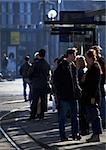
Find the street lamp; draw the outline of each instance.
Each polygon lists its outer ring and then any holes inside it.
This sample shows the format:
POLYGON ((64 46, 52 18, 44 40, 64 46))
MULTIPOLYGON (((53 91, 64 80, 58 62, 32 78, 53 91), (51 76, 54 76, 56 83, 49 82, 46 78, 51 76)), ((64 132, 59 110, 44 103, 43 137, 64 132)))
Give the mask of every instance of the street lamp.
POLYGON ((49 11, 47 15, 50 20, 51 18, 52 22, 57 16, 57 11, 53 9, 49 11))

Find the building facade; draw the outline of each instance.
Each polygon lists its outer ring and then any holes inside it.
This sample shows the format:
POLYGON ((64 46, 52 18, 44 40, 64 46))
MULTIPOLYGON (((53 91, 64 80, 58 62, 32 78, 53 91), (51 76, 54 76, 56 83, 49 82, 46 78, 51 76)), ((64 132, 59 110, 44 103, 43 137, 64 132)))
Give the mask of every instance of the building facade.
MULTIPOLYGON (((17 77, 19 74, 19 70, 20 66, 23 62, 25 55, 30 55, 32 60, 33 60, 33 56, 35 52, 41 48, 45 48, 47 52, 46 54, 46 58, 51 65, 55 57, 60 56, 65 51, 67 47, 75 45, 76 40, 77 38, 77 45, 79 40, 80 41, 79 43, 85 42, 84 41, 83 37, 79 36, 75 36, 73 41, 64 41, 66 42, 60 40, 60 35, 52 35, 51 32, 51 26, 47 26, 44 24, 44 20, 48 20, 47 15, 47 14, 50 9, 54 9, 57 10, 58 14, 57 18, 55 19, 60 20, 59 15, 60 11, 84 11, 89 12, 89 15, 93 15, 96 19, 101 19, 106 21, 106 17, 104 13, 95 13, 105 8, 105 1, 99 2, 93 1, 95 2, 89 1, 81 1, 75 0, 71 1, 65 0, 0 0, 0 72, 2 72, 3 68, 3 58, 4 52, 8 57, 12 52, 14 55, 14 57, 16 65, 16 71, 17 77)), ((102 46, 104 51, 103 52, 105 55, 106 45, 104 40, 105 38, 105 34, 106 28, 103 26, 96 26, 96 34, 95 32, 96 41, 102 46)), ((78 48, 79 48, 79 52, 81 52, 82 46, 84 46, 80 44, 78 48)), ((71 35, 69 39, 72 39, 71 35)))

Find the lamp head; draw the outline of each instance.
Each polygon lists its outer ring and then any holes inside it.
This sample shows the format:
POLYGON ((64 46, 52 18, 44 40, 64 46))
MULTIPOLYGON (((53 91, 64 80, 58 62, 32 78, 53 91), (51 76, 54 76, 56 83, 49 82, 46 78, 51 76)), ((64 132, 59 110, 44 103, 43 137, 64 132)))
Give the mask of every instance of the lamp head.
POLYGON ((55 19, 57 15, 57 11, 53 9, 49 11, 48 14, 48 18, 52 20, 54 20, 55 19))

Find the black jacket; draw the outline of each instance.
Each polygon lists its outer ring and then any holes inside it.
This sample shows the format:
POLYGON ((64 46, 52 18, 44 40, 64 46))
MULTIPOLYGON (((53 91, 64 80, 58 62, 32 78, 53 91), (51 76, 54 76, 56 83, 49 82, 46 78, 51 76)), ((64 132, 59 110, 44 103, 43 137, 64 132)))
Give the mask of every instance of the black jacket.
POLYGON ((35 60, 34 63, 33 63, 31 68, 30 71, 29 75, 32 82, 33 89, 34 88, 46 88, 49 77, 49 73, 50 67, 46 60, 45 59, 41 59, 39 60, 35 60))
MULTIPOLYGON (((53 81, 55 87, 55 91, 58 98, 58 99, 68 101, 75 99, 74 96, 73 84, 71 75, 69 69, 69 63, 65 60, 63 60, 59 65, 54 72, 53 81)), ((72 67, 73 80, 76 82, 77 85, 76 71, 76 68, 73 62, 72 67)))
POLYGON ((89 68, 86 74, 85 82, 84 83, 84 87, 82 91, 82 101, 83 101, 85 105, 91 105, 91 98, 95 98, 96 99, 96 103, 94 104, 99 103, 101 94, 100 91, 100 77, 101 79, 100 71, 99 67, 97 63, 95 63, 90 67, 92 68, 89 68))
POLYGON ((98 57, 97 59, 101 67, 102 71, 101 80, 100 84, 101 94, 103 96, 105 96, 105 87, 104 89, 105 81, 105 62, 103 57, 98 57))
POLYGON ((24 78, 29 78, 29 70, 32 64, 28 62, 24 62, 26 63, 22 64, 19 71, 21 76, 24 78))

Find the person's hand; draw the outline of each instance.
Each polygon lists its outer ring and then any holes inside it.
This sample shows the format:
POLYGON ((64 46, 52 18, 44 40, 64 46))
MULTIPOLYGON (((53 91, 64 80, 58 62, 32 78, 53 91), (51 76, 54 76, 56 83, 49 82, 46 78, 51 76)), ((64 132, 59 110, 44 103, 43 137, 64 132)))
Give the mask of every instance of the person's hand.
POLYGON ((95 104, 95 98, 91 98, 91 104, 95 104))

